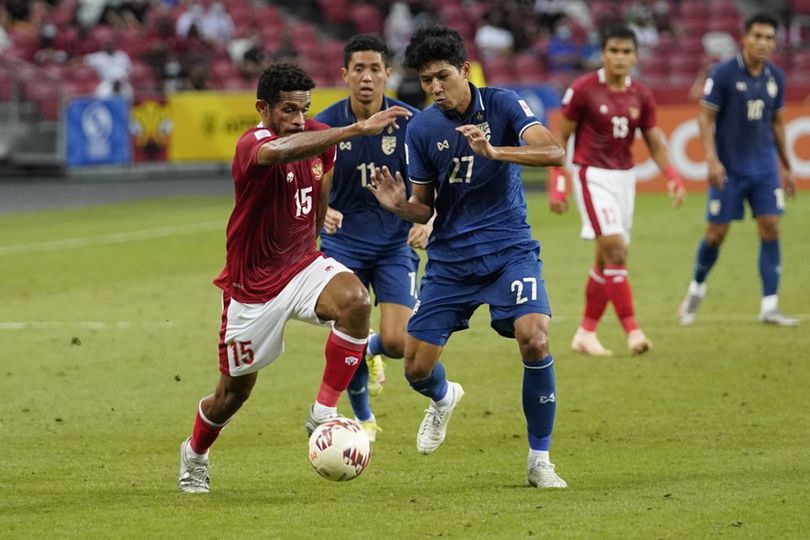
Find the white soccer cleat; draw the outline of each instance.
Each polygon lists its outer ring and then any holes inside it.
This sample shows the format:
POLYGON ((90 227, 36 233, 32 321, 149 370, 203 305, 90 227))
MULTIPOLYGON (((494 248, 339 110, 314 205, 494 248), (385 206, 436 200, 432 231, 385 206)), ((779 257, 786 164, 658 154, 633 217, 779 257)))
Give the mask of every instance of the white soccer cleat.
POLYGON ((612 352, 604 347, 599 341, 595 332, 589 331, 579 327, 572 341, 571 346, 574 351, 591 356, 603 357, 612 356, 612 352))
POLYGON ((680 305, 678 311, 678 320, 681 325, 691 325, 695 320, 697 311, 701 302, 706 295, 707 287, 705 282, 699 284, 695 281, 691 281, 686 296, 680 305))
POLYGON ((336 413, 326 415, 322 418, 316 418, 314 414, 314 403, 310 408, 309 415, 305 423, 305 428, 307 435, 307 437, 311 436, 315 429, 321 424, 327 421, 335 419, 340 417, 340 415, 336 413))
POLYGON ((799 326, 799 320, 800 319, 786 316, 777 309, 761 312, 760 313, 758 318, 760 322, 767 324, 772 324, 780 326, 799 326))
POLYGON ((460 384, 452 382, 448 382, 449 385, 448 392, 452 392, 452 401, 447 407, 440 409, 433 400, 431 401, 418 431, 416 445, 419 452, 426 455, 435 451, 445 440, 448 423, 453 411, 464 395, 464 390, 460 384))
POLYGON ((527 481, 531 486, 539 488, 555 488, 560 489, 567 488, 567 484, 555 471, 555 465, 550 463, 539 460, 532 460, 530 459, 528 463, 527 481))
POLYGON ((629 332, 627 336, 627 345, 633 355, 640 355, 645 353, 653 348, 653 344, 644 334, 640 329, 636 329, 629 332))
POLYGON ((209 480, 208 471, 209 465, 207 455, 202 458, 190 457, 188 451, 190 443, 190 437, 181 444, 180 451, 180 463, 178 485, 180 491, 187 493, 209 493, 209 480))
POLYGON ((374 418, 365 421, 361 421, 355 417, 355 419, 361 426, 364 430, 368 436, 369 441, 372 443, 376 442, 376 438, 377 432, 384 431, 381 429, 374 418))

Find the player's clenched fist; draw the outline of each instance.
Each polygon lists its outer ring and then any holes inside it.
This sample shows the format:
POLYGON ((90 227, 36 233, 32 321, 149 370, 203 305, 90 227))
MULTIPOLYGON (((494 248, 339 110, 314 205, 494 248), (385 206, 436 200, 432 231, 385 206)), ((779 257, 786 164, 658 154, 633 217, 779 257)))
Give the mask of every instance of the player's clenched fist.
POLYGON ((343 217, 343 213, 328 206, 324 220, 323 229, 326 234, 334 234, 336 230, 342 227, 343 217))

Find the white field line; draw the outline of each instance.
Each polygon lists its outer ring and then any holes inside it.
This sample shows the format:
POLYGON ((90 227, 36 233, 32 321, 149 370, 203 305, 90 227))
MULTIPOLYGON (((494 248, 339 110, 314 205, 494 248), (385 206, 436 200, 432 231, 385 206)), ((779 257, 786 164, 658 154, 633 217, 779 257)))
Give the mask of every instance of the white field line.
POLYGON ((90 236, 51 241, 11 245, 0 245, 0 256, 18 254, 56 251, 98 245, 118 244, 136 241, 163 238, 219 230, 224 230, 224 223, 220 221, 208 221, 183 225, 126 232, 97 236, 90 236))
POLYGON ((175 323, 171 321, 138 322, 122 321, 109 322, 93 321, 12 321, 8 322, 0 322, 0 331, 6 330, 10 331, 23 330, 40 330, 58 328, 78 328, 94 330, 101 330, 141 328, 167 328, 174 327, 175 323))

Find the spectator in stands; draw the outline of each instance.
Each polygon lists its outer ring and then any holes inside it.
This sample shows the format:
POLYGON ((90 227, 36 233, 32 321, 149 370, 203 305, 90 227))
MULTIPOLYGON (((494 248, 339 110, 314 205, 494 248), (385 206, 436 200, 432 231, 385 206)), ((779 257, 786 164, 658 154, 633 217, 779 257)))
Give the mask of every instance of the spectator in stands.
POLYGON ((573 72, 579 70, 581 66, 580 47, 574 40, 572 31, 568 23, 568 20, 564 18, 558 23, 553 36, 549 41, 547 53, 549 70, 554 73, 560 73, 573 72))
POLYGON ((57 33, 57 29, 55 25, 51 23, 44 24, 40 33, 40 41, 39 48, 34 56, 34 62, 40 65, 50 63, 62 64, 66 62, 68 58, 67 52, 60 50, 54 49, 54 39, 57 33))
POLYGON ((414 29, 414 20, 410 10, 407 4, 403 2, 395 2, 385 20, 384 29, 386 44, 390 52, 395 59, 399 60, 403 57, 405 49, 409 42, 414 29))
POLYGON ((128 92, 131 97, 133 90, 129 87, 128 78, 132 68, 132 63, 130 57, 125 51, 117 49, 114 38, 107 38, 103 43, 103 49, 99 51, 89 54, 84 57, 84 63, 94 69, 102 81, 96 91, 98 93, 109 93, 114 91, 117 82, 121 87, 123 92, 128 92))
POLYGON ((410 5, 410 10, 413 15, 413 23, 414 31, 423 28, 436 25, 441 23, 441 18, 439 14, 434 0, 426 0, 422 1, 416 0, 411 0, 410 5))
POLYGON ((107 99, 119 97, 131 101, 134 95, 134 91, 131 85, 127 81, 117 80, 112 81, 108 80, 103 80, 97 87, 94 93, 94 96, 99 99, 107 99))
POLYGON ((0 53, 11 47, 11 39, 7 30, 10 25, 10 17, 6 8, 5 5, 0 4, 0 53))
POLYGON ((485 14, 475 35, 475 44, 480 54, 483 59, 489 59, 511 55, 514 49, 514 37, 511 31, 506 28, 504 12, 492 10, 485 14))
POLYGON ((221 2, 214 2, 206 13, 201 22, 200 29, 203 37, 209 41, 227 44, 233 37, 235 33, 235 27, 232 19, 221 2))
POLYGON ((204 11, 202 5, 196 2, 188 6, 190 7, 178 17, 176 24, 176 32, 177 36, 183 38, 187 37, 192 26, 195 26, 199 29, 204 17, 204 11))
POLYGON ((653 21, 652 12, 644 6, 638 4, 628 11, 627 22, 630 29, 635 33, 637 42, 637 53, 639 58, 650 58, 659 42, 659 38, 658 31, 653 21))
POLYGON ((400 76, 399 82, 396 87, 396 97, 407 104, 422 110, 426 104, 427 97, 423 89, 419 78, 418 73, 415 69, 403 66, 400 76))

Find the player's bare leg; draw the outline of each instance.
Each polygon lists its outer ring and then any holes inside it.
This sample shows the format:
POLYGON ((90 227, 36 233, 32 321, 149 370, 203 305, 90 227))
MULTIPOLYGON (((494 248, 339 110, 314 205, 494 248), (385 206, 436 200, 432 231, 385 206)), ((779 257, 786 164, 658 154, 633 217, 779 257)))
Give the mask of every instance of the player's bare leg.
MULTIPOLYGON (((382 355, 392 358, 402 358, 404 355, 405 341, 407 322, 412 312, 412 308, 404 305, 392 303, 380 303, 380 323, 379 344, 380 354, 370 353, 367 359, 369 371, 368 391, 370 396, 377 396, 382 392, 385 381, 384 365, 382 355)), ((371 336, 370 340, 375 339, 371 336)))
POLYGON ((522 394, 523 408, 527 424, 529 451, 527 461, 527 481, 531 486, 545 488, 567 488, 567 483, 556 474, 554 465, 549 459, 549 448, 556 410, 556 390, 554 376, 553 359, 549 351, 548 333, 550 318, 547 314, 531 313, 518 318, 514 324, 514 331, 523 363, 524 371, 522 394))
POLYGON ((431 454, 445 441, 449 420, 455 408, 464 395, 464 391, 461 385, 447 380, 443 365, 438 361, 443 347, 428 343, 409 335, 406 339, 404 362, 405 376, 413 389, 431 399, 418 431, 416 445, 419 452, 423 454, 431 454))
POLYGON ((353 273, 343 272, 332 278, 322 292, 316 304, 315 311, 319 319, 335 321, 327 341, 325 351, 326 362, 324 372, 316 401, 312 406, 305 426, 308 436, 320 424, 327 420, 337 417, 337 404, 341 394, 345 391, 362 358, 367 342, 371 306, 367 290, 353 273))
POLYGON ((652 348, 652 343, 643 333, 635 320, 633 300, 626 263, 627 257, 627 246, 623 235, 617 235, 598 236, 596 240, 597 252, 597 259, 603 263, 603 274, 605 278, 605 293, 613 306, 627 337, 627 344, 632 354, 636 355, 645 353, 652 348))
POLYGON ((779 240, 779 215, 759 215, 757 219, 760 242, 759 261, 759 271, 762 283, 762 296, 759 320, 764 323, 782 326, 796 326, 800 323, 797 318, 788 317, 781 313, 778 307, 778 297, 777 293, 781 269, 781 258, 779 240))
POLYGON ((693 276, 684 299, 678 307, 678 319, 681 325, 689 325, 693 323, 698 309, 707 291, 706 279, 718 256, 720 248, 729 231, 729 224, 708 222, 705 236, 701 241, 698 248, 693 276))
POLYGON ((180 467, 178 483, 180 490, 189 493, 207 493, 209 489, 208 464, 208 450, 214 442, 221 431, 250 395, 257 378, 256 372, 237 377, 221 374, 215 392, 200 401, 192 434, 180 447, 180 467))

